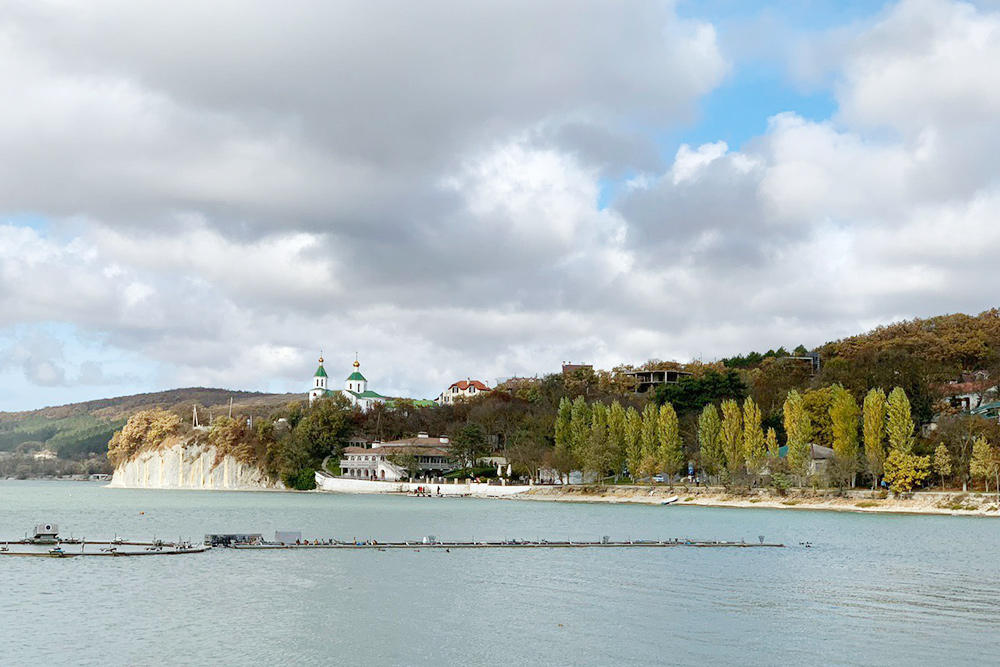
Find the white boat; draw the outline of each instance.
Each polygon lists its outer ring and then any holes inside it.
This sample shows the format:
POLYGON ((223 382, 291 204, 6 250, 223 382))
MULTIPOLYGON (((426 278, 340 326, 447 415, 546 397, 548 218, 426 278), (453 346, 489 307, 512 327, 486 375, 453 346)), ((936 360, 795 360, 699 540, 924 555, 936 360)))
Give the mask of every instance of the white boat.
POLYGON ((668 505, 673 504, 679 501, 679 496, 675 495, 667 498, 662 501, 660 505, 668 505))

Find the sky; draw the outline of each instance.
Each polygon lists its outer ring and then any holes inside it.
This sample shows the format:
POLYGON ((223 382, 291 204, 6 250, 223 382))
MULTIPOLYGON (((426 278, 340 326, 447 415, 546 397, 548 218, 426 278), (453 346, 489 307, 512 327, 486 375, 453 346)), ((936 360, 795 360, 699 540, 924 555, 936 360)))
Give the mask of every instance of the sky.
POLYGON ((334 384, 349 373, 356 353, 372 389, 386 395, 432 398, 457 379, 548 374, 566 360, 605 368, 652 359, 711 360, 756 349, 811 347, 897 320, 996 307, 1000 266, 1000 1, 902 0, 898 2, 826 1, 446 0, 224 0, 208 3, 185 0, 0 0, 0 412, 189 386, 282 392, 307 392, 321 349, 334 384))

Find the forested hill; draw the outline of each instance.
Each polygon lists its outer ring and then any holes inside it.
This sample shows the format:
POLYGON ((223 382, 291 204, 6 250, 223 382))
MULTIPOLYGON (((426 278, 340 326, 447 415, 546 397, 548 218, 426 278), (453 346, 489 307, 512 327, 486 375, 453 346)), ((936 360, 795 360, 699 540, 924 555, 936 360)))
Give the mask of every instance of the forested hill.
POLYGON ((928 362, 947 366, 956 370, 970 370, 995 367, 1000 357, 1000 309, 995 308, 973 316, 958 313, 922 319, 915 319, 878 327, 870 332, 826 344, 817 349, 824 361, 840 358, 848 360, 884 352, 905 352, 928 362))
POLYGON ((152 393, 96 400, 23 412, 0 412, 0 451, 36 451, 42 449, 52 450, 62 458, 78 458, 93 454, 103 455, 113 432, 122 426, 129 416, 138 411, 157 407, 189 412, 197 404, 200 410, 221 414, 227 408, 231 398, 241 414, 267 414, 291 401, 304 400, 305 394, 275 394, 208 388, 184 388, 152 393))

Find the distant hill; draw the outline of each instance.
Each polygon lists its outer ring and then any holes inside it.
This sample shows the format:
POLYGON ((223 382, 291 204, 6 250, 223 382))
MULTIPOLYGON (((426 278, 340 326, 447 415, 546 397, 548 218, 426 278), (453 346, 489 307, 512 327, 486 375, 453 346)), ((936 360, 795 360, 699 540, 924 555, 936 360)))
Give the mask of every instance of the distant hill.
POLYGON ((0 451, 7 451, 48 449, 54 451, 62 458, 81 458, 91 454, 103 454, 113 432, 122 426, 131 414, 141 410, 159 407, 177 412, 183 416, 191 415, 194 406, 198 406, 201 418, 207 421, 210 414, 221 414, 229 409, 229 401, 233 399, 233 409, 241 414, 266 415, 290 402, 305 400, 305 394, 275 394, 207 388, 187 388, 97 400, 21 412, 0 412, 0 451))

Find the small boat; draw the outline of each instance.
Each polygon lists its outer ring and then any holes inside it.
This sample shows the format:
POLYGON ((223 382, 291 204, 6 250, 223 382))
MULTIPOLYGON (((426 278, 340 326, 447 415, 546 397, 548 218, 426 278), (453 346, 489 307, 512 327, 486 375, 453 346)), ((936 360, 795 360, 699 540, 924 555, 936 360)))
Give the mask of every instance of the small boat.
POLYGON ((675 495, 667 498, 662 501, 660 505, 668 505, 676 503, 679 501, 679 497, 675 495))
POLYGON ((64 557, 68 554, 60 547, 56 547, 48 550, 48 554, 52 557, 64 557))

